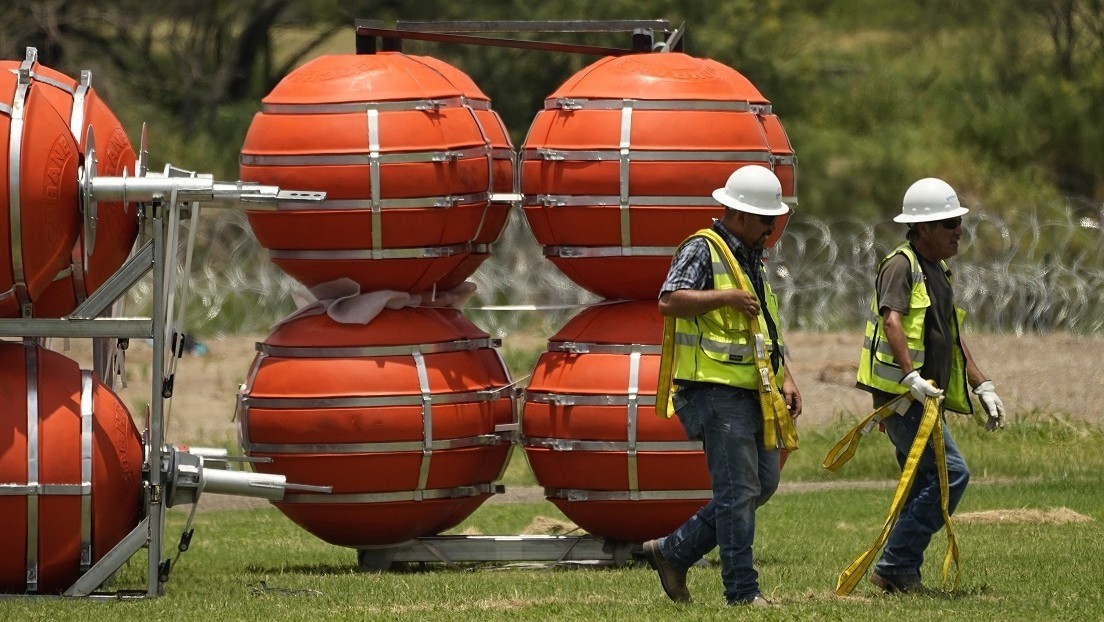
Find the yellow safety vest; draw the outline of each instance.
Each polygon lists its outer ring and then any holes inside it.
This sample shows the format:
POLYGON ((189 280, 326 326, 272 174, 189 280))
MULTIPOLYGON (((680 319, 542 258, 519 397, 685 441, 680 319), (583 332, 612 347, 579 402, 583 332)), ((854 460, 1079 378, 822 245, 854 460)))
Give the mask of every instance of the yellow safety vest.
MULTIPOLYGON (((726 306, 695 317, 675 319, 675 356, 674 379, 720 384, 755 390, 759 384, 753 338, 747 315, 726 306)), ((712 261, 714 289, 719 290, 738 288, 736 277, 728 271, 714 244, 708 244, 712 261)), ((759 326, 767 326, 764 311, 777 320, 778 316, 777 298, 764 278, 766 299, 760 307, 759 326)), ((781 335, 778 335, 778 344, 771 343, 769 335, 764 334, 764 343, 768 358, 777 346, 784 353, 781 335)), ((774 385, 780 386, 784 377, 784 362, 774 374, 774 385)))
MULTIPOLYGON (((766 298, 757 317, 750 320, 743 314, 728 308, 718 309, 691 319, 665 317, 662 349, 656 399, 656 414, 662 417, 673 416, 671 397, 674 379, 715 383, 757 390, 763 421, 763 444, 767 449, 782 448, 792 451, 798 448, 798 435, 780 388, 785 376, 783 357, 778 370, 771 370, 770 354, 776 347, 783 355, 785 351, 779 334, 777 345, 770 342, 763 329, 766 325, 763 308, 774 318, 778 318, 777 299, 764 278, 764 291, 766 298)), ((710 250, 715 290, 738 288, 755 293, 748 279, 723 239, 711 229, 702 229, 682 244, 696 237, 705 239, 710 250)))
MULTIPOLYGON (((892 394, 901 394, 909 390, 900 383, 905 375, 896 361, 885 332, 884 319, 879 312, 879 304, 876 291, 871 298, 870 314, 867 322, 857 375, 858 384, 892 394)), ((922 369, 924 362, 924 322, 927 309, 931 306, 931 300, 919 261, 911 247, 906 243, 897 248, 878 264, 879 274, 886 261, 898 254, 902 254, 909 260, 913 284, 909 305, 909 313, 902 315, 902 323, 913 368, 918 370, 922 369)), ((951 372, 948 387, 941 387, 946 393, 943 404, 946 409, 966 414, 973 414, 972 406, 969 399, 964 355, 960 340, 960 328, 965 318, 965 311, 956 306, 951 325, 952 336, 955 346, 952 350, 951 372)), ((940 261, 940 267, 946 271, 947 263, 940 261)))

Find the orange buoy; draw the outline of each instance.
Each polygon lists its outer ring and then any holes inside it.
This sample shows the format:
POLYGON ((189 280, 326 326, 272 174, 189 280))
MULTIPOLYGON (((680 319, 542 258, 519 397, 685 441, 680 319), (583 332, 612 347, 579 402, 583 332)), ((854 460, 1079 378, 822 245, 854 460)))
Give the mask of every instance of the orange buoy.
POLYGON ((77 182, 80 152, 67 123, 49 102, 49 88, 30 77, 39 68, 33 51, 14 71, 0 70, 0 258, 0 317, 18 317, 31 315, 31 304, 69 264, 72 251, 79 235, 80 221, 77 182))
MULTIPOLYGON (((85 238, 85 231, 81 227, 79 239, 72 249, 70 263, 33 302, 32 315, 36 317, 60 317, 69 313, 90 294, 100 287, 125 261, 137 236, 138 230, 137 210, 121 203, 101 202, 97 204, 94 239, 90 243, 85 238)), ((31 74, 32 86, 41 93, 68 124, 77 142, 82 156, 86 153, 86 128, 92 126, 96 140, 97 173, 106 176, 121 176, 126 171, 133 174, 135 170, 135 154, 125 131, 116 117, 90 85, 90 73, 84 72, 79 83, 66 75, 42 65, 35 65, 31 74)), ((0 60, 0 73, 18 69, 19 63, 0 60)))
POLYGON ((309 287, 346 276, 357 281, 363 291, 388 289, 415 293, 459 284, 477 268, 504 227, 508 204, 492 201, 493 194, 513 191, 514 153, 504 126, 485 95, 461 72, 436 59, 386 52, 369 55, 333 55, 319 57, 290 73, 266 96, 247 133, 241 152, 242 180, 327 192, 327 199, 317 204, 277 204, 277 210, 246 210, 255 235, 280 268, 309 287))
POLYGON ((689 442, 678 420, 655 417, 654 406, 663 323, 654 301, 632 301, 590 307, 576 316, 548 341, 548 350, 539 358, 525 394, 522 434, 526 455, 539 483, 545 487, 546 496, 569 518, 590 533, 619 541, 640 542, 672 532, 711 498, 711 484, 700 442, 689 442))
POLYGON ((468 75, 451 65, 433 57, 418 57, 421 61, 444 75, 474 103, 473 110, 482 129, 491 143, 492 155, 492 197, 472 242, 471 252, 451 271, 436 284, 439 290, 449 290, 461 284, 469 277, 490 257, 492 245, 497 242, 505 228, 512 203, 501 198, 502 195, 515 193, 516 154, 507 129, 499 115, 491 109, 489 97, 485 95, 468 75))
POLYGON ((367 325, 339 324, 325 315, 302 316, 277 327, 261 345, 240 401, 241 440, 248 456, 272 459, 254 465, 259 472, 282 474, 295 483, 333 487, 331 494, 289 494, 274 505, 305 530, 332 544, 355 547, 391 544, 441 532, 458 524, 492 494, 509 457, 511 443, 496 427, 517 421, 508 372, 491 339, 454 309, 407 308, 384 311, 367 325))
MULTIPOLYGON (((769 103, 740 73, 718 62, 677 53, 656 53, 604 58, 575 74, 545 100, 544 109, 536 115, 522 149, 521 190, 526 218, 545 255, 574 282, 605 298, 655 299, 665 276, 675 247, 692 232, 705 226, 722 211, 711 195, 737 167, 756 164, 777 170, 788 147, 779 137, 769 103)), ((792 164, 792 148, 786 161, 792 164)))
POLYGON ((143 452, 140 436, 124 404, 110 389, 74 361, 44 348, 13 342, 0 342, 0 438, 4 439, 0 453, 0 583, 0 591, 7 593, 54 593, 64 591, 137 525, 141 516, 143 452))

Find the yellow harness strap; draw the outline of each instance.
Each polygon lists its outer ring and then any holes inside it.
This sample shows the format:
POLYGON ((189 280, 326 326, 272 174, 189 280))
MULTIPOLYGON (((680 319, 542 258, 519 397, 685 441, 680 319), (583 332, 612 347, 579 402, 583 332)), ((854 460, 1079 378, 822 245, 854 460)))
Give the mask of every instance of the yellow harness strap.
MULTIPOLYGON (((931 442, 935 453, 941 496, 941 507, 948 537, 948 549, 942 568, 942 583, 946 589, 951 562, 955 564, 955 573, 950 589, 957 588, 960 576, 960 555, 949 512, 949 494, 945 447, 943 440, 942 398, 930 397, 925 401, 924 410, 917 434, 910 448, 891 506, 889 514, 875 543, 840 574, 835 591, 840 596, 850 594, 861 579, 885 543, 892 528, 898 519, 916 477, 918 466, 926 444, 931 442)), ((884 415, 891 403, 879 409, 848 434, 829 454, 824 461, 824 467, 835 470, 854 454, 858 439, 863 434, 854 435, 880 414, 884 415), (848 445, 848 450, 840 454, 842 445, 848 445)))
POLYGON ((675 413, 672 400, 673 390, 673 373, 675 336, 676 330, 674 317, 664 316, 663 334, 661 344, 661 355, 657 385, 657 394, 654 406, 657 416, 671 418, 675 413))
POLYGON ((894 398, 875 411, 851 430, 829 451, 822 464, 824 468, 834 472, 854 456, 857 450, 859 441, 876 426, 882 421, 896 413, 896 409, 903 399, 909 397, 910 393, 904 393, 894 398))
MULTIPOLYGON (((791 451, 798 449, 798 435, 785 400, 773 383, 773 375, 758 317, 752 317, 749 322, 749 329, 754 341, 755 361, 760 380, 758 389, 763 419, 764 446, 769 449, 782 448, 791 451)), ((665 317, 657 395, 655 406, 657 415, 669 417, 674 413, 671 401, 675 327, 673 318, 665 317)), ((716 232, 707 229, 694 234, 712 243, 718 251, 730 273, 735 276, 739 288, 745 291, 753 292, 748 279, 725 242, 716 232)))

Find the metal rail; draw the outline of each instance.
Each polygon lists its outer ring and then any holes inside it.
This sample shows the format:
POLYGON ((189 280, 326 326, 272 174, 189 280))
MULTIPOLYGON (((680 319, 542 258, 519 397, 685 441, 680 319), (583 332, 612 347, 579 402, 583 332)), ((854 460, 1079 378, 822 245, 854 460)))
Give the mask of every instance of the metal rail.
POLYGON ((380 20, 355 20, 357 54, 372 54, 376 52, 379 38, 379 51, 401 51, 403 39, 467 45, 499 47, 603 56, 619 56, 653 51, 658 48, 662 51, 683 51, 684 24, 672 30, 667 20, 575 20, 533 21, 398 21, 395 28, 388 28, 380 20), (562 42, 482 36, 486 33, 585 33, 630 32, 633 44, 628 49, 562 42), (656 33, 668 35, 667 39, 657 42, 656 33))
POLYGON ((553 565, 568 564, 623 565, 642 556, 641 544, 614 541, 591 535, 573 536, 519 535, 515 536, 444 536, 422 537, 396 545, 357 549, 358 569, 379 572, 390 570, 397 563, 443 563, 449 566, 470 562, 545 562, 553 565))

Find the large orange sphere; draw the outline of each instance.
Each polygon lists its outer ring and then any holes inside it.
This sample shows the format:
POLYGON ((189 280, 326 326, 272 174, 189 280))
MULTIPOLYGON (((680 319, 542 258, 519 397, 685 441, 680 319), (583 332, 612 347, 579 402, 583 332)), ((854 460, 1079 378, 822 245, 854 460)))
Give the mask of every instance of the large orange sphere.
POLYGON ((486 97, 465 74, 439 60, 396 53, 321 56, 290 73, 263 99, 263 110, 254 117, 241 150, 241 179, 291 188, 326 191, 327 199, 319 205, 281 204, 274 210, 247 210, 252 230, 278 266, 308 287, 345 276, 356 280, 364 291, 384 289, 415 292, 458 285, 478 267, 505 224, 509 204, 491 200, 494 193, 513 192, 513 150, 503 124, 486 97))
POLYGON ((67 123, 57 112, 49 100, 49 88, 30 78, 30 71, 40 66, 28 61, 20 64, 21 71, 0 70, 0 317, 17 317, 30 315, 30 306, 68 265, 79 234, 80 222, 78 191, 79 148, 67 123))
POLYGON ((15 342, 0 342, 0 483, 9 488, 0 498, 0 591, 7 593, 56 593, 70 587, 88 567, 98 561, 138 524, 141 515, 143 452, 140 436, 121 400, 89 371, 82 371, 77 363, 56 352, 15 342), (38 408, 28 416, 28 404, 38 408), (32 587, 29 576, 38 580, 32 587))
MULTIPOLYGON (((36 317, 60 317, 69 313, 90 294, 100 287, 122 264, 128 256, 138 233, 137 208, 116 202, 99 202, 97 208, 94 244, 86 243, 84 227, 80 228, 79 239, 71 250, 69 263, 33 302, 32 315, 36 317)), ((81 156, 86 154, 87 127, 93 127, 96 146, 97 172, 99 176, 121 176, 125 171, 135 175, 135 155, 129 139, 120 122, 88 82, 78 82, 62 73, 41 65, 36 65, 31 84, 54 108, 68 124, 76 139, 81 156)), ((18 69, 19 63, 0 60, 0 73, 18 69)))
POLYGON ((729 175, 740 166, 756 165, 773 169, 783 182, 783 195, 795 200, 792 149, 766 98, 742 75, 723 64, 678 53, 657 53, 604 58, 577 73, 545 99, 544 109, 536 115, 522 149, 521 189, 527 221, 548 258, 577 284, 605 298, 655 299, 666 275, 674 249, 686 237, 722 215, 722 208, 710 197, 713 190, 723 186, 729 175))
POLYGON ((353 547, 391 544, 441 532, 459 523, 489 497, 510 455, 509 437, 497 434, 496 427, 516 420, 507 370, 488 336, 453 309, 410 308, 384 311, 367 325, 339 324, 323 315, 301 317, 277 327, 259 349, 240 403, 241 442, 248 455, 273 460, 254 464, 259 472, 284 474, 289 482, 333 487, 332 494, 292 493, 274 504, 297 524, 329 543, 353 547))
POLYGON ((592 534, 624 542, 640 542, 668 534, 692 516, 711 496, 711 484, 700 442, 689 442, 678 420, 656 417, 654 410, 663 323, 654 301, 632 301, 591 307, 581 312, 548 341, 548 349, 539 359, 526 390, 522 432, 526 455, 533 471, 549 498, 567 517, 592 534))

